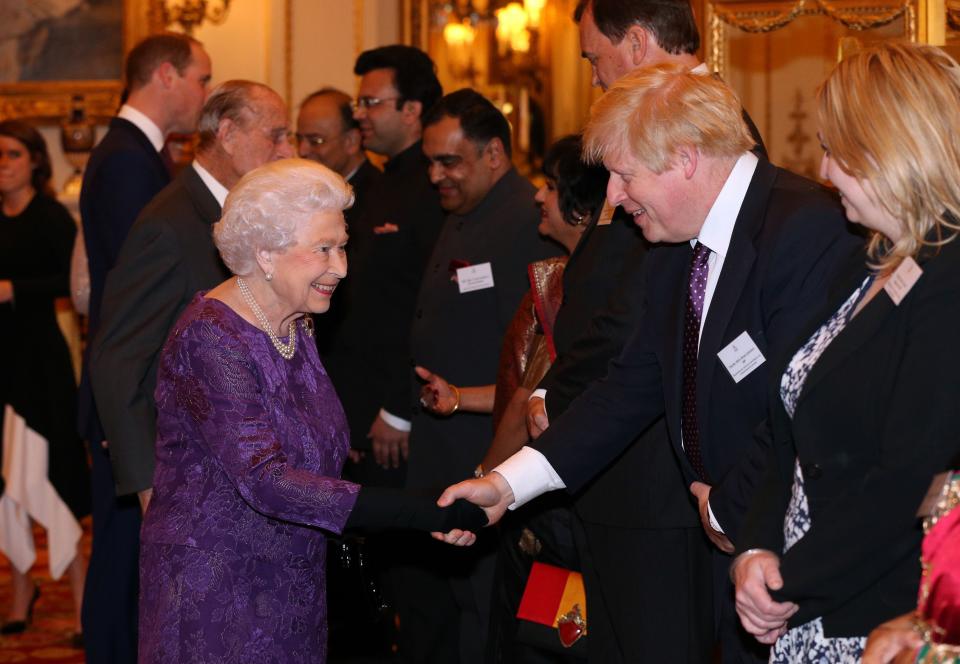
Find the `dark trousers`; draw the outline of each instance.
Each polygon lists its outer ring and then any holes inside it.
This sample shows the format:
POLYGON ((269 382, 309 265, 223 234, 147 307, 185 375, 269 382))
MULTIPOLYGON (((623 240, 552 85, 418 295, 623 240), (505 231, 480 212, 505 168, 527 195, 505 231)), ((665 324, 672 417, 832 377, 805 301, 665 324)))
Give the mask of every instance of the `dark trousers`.
POLYGON ((729 569, 733 557, 714 549, 713 554, 715 606, 722 664, 757 664, 769 662, 770 647, 759 643, 755 638, 744 630, 735 609, 734 588, 729 576, 729 569))
POLYGON ((584 580, 588 607, 589 663, 594 664, 661 662, 700 664, 710 662, 714 638, 712 564, 709 544, 700 528, 670 529, 625 528, 580 522, 582 527, 575 529, 576 543, 590 562, 584 565, 584 580))
POLYGON ((492 529, 481 533, 473 547, 457 548, 430 539, 426 535, 416 544, 415 561, 397 567, 398 591, 405 596, 405 601, 398 605, 400 621, 400 651, 402 660, 409 664, 476 664, 482 663, 488 635, 495 560, 496 536, 492 529))
POLYGON ((81 617, 84 637, 87 664, 134 664, 137 659, 137 635, 139 580, 139 534, 142 516, 136 495, 117 497, 109 455, 97 441, 91 445, 92 468, 91 472, 93 528, 92 549, 85 585, 81 617))
MULTIPOLYGON (((549 650, 532 641, 528 642, 518 632, 520 625, 516 616, 525 588, 534 561, 578 571, 582 567, 574 542, 571 521, 573 517, 568 496, 562 492, 551 492, 504 516, 499 525, 499 544, 493 590, 493 600, 486 660, 489 664, 576 664, 586 661, 569 651, 549 650), (523 548, 519 543, 526 530, 535 537, 538 550, 530 551, 532 543, 528 538, 523 548)), ((554 643, 559 645, 559 639, 554 635, 554 643)))

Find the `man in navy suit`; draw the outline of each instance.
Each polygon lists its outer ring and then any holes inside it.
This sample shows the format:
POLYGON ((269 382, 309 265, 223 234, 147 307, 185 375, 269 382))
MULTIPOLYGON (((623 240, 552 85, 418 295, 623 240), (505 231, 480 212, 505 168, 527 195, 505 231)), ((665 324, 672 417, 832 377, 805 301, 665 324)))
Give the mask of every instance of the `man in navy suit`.
MULTIPOLYGON (((483 478, 454 486, 441 501, 463 496, 487 507, 491 519, 545 491, 562 488, 575 492, 601 471, 659 416, 665 416, 668 436, 679 461, 685 486, 697 494, 704 529, 717 547, 729 551, 753 491, 761 450, 752 432, 767 414, 768 380, 766 359, 788 343, 825 298, 827 284, 858 241, 847 232, 842 210, 834 196, 814 183, 777 168, 748 151, 753 144, 735 95, 720 81, 688 71, 683 65, 666 64, 629 73, 595 104, 585 136, 586 149, 612 172, 607 197, 633 215, 648 241, 662 244, 648 253, 636 305, 643 308, 639 327, 604 379, 593 384, 533 443, 483 478)), ((712 585, 724 661, 756 661, 745 634, 737 630, 730 583, 725 574, 730 558, 718 551, 712 585)), ((670 592, 653 586, 633 589, 638 594, 670 592)), ((468 543, 472 534, 446 538, 468 543)))
MULTIPOLYGON (((198 41, 184 35, 164 34, 148 37, 135 46, 128 55, 125 68, 125 80, 128 97, 103 140, 93 150, 83 180, 80 205, 90 276, 90 301, 89 338, 94 338, 98 327, 107 273, 115 264, 130 227, 141 210, 171 180, 168 168, 160 154, 168 133, 194 131, 211 75, 211 61, 198 41)), ((81 434, 88 440, 93 461, 93 546, 85 587, 82 616, 87 661, 93 664, 136 661, 136 641, 140 507, 132 497, 117 499, 110 463, 108 441, 104 440, 91 389, 88 358, 85 358, 79 405, 81 434)))

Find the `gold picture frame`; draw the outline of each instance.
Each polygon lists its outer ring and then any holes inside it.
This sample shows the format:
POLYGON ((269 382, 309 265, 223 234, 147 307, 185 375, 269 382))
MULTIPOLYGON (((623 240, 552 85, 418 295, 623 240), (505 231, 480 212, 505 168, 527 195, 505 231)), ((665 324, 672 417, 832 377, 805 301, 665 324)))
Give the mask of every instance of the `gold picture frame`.
MULTIPOLYGON (((73 95, 83 95, 87 116, 97 121, 103 121, 113 116, 118 108, 122 87, 121 79, 111 80, 87 80, 24 82, 0 84, 0 118, 26 118, 43 123, 56 123, 69 114, 73 95)), ((161 0, 123 0, 122 50, 124 55, 141 39, 163 29, 161 0)))

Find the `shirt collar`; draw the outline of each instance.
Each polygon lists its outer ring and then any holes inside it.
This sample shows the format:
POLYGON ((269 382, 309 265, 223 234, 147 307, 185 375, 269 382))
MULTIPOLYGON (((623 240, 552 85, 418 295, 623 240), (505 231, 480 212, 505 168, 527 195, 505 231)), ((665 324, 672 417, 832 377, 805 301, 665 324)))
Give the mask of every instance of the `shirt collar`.
POLYGON ((227 188, 222 185, 219 181, 194 159, 192 166, 200 178, 217 201, 222 209, 225 203, 225 200, 229 192, 227 188))
POLYGON ((116 116, 126 120, 133 124, 144 133, 157 152, 161 151, 165 142, 165 138, 163 132, 156 123, 143 113, 130 105, 124 104, 116 116))
POLYGON ((348 182, 356 175, 359 170, 364 164, 366 160, 364 159, 353 169, 344 177, 344 180, 348 182))
POLYGON ((702 75, 706 75, 710 74, 707 64, 705 62, 701 62, 701 63, 691 69, 690 72, 695 74, 702 75))
POLYGON ((690 241, 692 247, 698 241, 720 256, 725 256, 728 250, 738 215, 758 163, 758 158, 752 153, 748 152, 741 155, 737 161, 712 206, 697 237, 690 241))

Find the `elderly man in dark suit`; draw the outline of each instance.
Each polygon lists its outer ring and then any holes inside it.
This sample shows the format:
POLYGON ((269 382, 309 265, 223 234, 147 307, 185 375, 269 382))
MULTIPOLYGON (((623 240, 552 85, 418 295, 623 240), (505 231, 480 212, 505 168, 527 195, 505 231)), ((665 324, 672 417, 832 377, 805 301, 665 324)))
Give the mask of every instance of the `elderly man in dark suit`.
MULTIPOLYGON (((132 49, 126 60, 125 75, 128 97, 103 140, 94 148, 85 173, 79 202, 90 275, 90 306, 89 333, 92 339, 99 327, 102 297, 108 271, 114 266, 126 235, 139 212, 171 180, 168 168, 160 154, 168 133, 194 131, 211 74, 211 61, 199 42, 183 35, 163 34, 146 38, 132 49)), ((94 663, 129 662, 136 659, 137 583, 137 564, 140 511, 135 498, 117 499, 108 450, 98 418, 90 381, 89 362, 85 362, 79 397, 80 432, 89 442, 92 461, 93 550, 87 575, 82 614, 87 660, 94 663)))
MULTIPOLYGON (((370 211, 377 198, 376 190, 383 177, 382 172, 367 159, 362 144, 362 137, 358 122, 353 118, 352 97, 334 88, 322 88, 306 97, 301 104, 297 119, 296 139, 299 156, 322 164, 333 170, 347 180, 354 190, 355 203, 344 212, 350 238, 347 248, 348 264, 354 265, 364 240, 370 237, 377 223, 370 211)), ((322 316, 315 316, 317 345, 322 355, 326 356, 335 341, 341 326, 354 307, 370 307, 369 302, 352 302, 350 288, 338 288, 333 295, 330 310, 322 316)), ((355 434, 365 435, 369 423, 365 423, 355 434)), ((368 412, 364 420, 373 419, 368 412)))
POLYGON ((93 383, 99 413, 109 442, 118 495, 137 493, 145 510, 152 488, 156 410, 153 398, 159 354, 171 327, 197 291, 211 288, 230 276, 212 242, 211 227, 218 219, 227 193, 246 173, 267 162, 292 156, 286 105, 276 92, 264 85, 236 79, 219 85, 211 94, 203 108, 198 126, 199 140, 196 159, 141 212, 124 243, 115 268, 109 273, 103 300, 101 326, 90 351, 93 383))
MULTIPOLYGON (((752 492, 759 449, 751 434, 767 413, 766 358, 780 349, 825 297, 825 285, 857 241, 847 231, 837 199, 817 185, 775 167, 748 152, 753 143, 735 96, 723 83, 676 65, 665 64, 627 74, 595 105, 586 134, 586 147, 610 169, 609 199, 633 215, 648 241, 665 244, 649 252, 637 305, 644 307, 639 328, 606 376, 578 398, 536 441, 482 479, 450 489, 443 499, 458 495, 489 505, 492 517, 549 489, 578 490, 627 447, 633 437, 662 415, 686 485, 700 494, 701 519, 713 542, 729 550, 752 492)), ((735 629, 726 555, 717 555, 713 583, 725 661, 751 661, 745 635, 735 629)), ((655 493, 669 490, 666 477, 644 489, 655 493)), ((634 589, 638 596, 676 591, 654 587, 634 589)), ((676 661, 698 661, 694 652, 676 661)))

